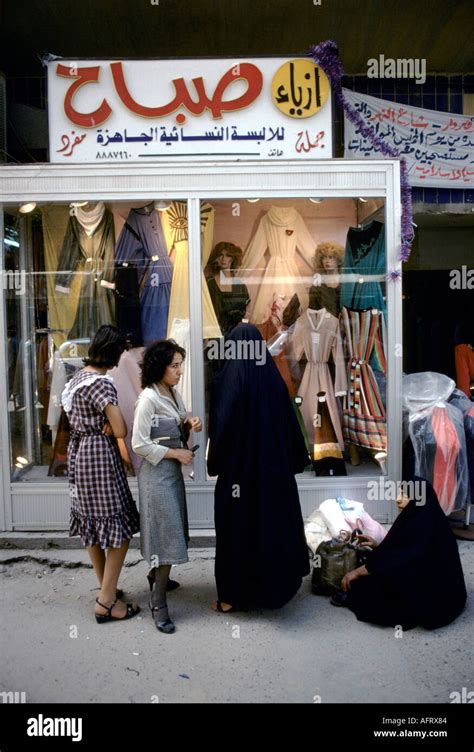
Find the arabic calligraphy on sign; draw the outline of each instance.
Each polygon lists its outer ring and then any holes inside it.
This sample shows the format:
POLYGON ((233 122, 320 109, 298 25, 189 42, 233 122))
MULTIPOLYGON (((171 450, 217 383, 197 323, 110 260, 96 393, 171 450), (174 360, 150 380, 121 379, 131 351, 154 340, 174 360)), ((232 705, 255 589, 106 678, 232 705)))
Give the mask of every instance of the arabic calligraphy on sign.
POLYGON ((222 141, 255 141, 258 145, 263 141, 271 141, 275 139, 281 142, 285 137, 285 127, 279 127, 274 128, 264 126, 259 130, 253 130, 239 135, 237 127, 233 125, 219 128, 215 127, 203 133, 186 135, 184 128, 178 129, 175 125, 167 132, 165 126, 159 126, 162 133, 158 137, 158 128, 151 127, 148 134, 143 131, 138 135, 129 135, 125 127, 124 132, 116 131, 112 136, 107 129, 97 129, 97 143, 107 146, 111 143, 134 142, 141 142, 146 146, 152 141, 165 143, 166 146, 171 146, 174 142, 205 141, 217 142, 222 141))
MULTIPOLYGON (((125 107, 131 112, 143 117, 159 118, 173 113, 181 107, 193 115, 199 115, 208 110, 214 119, 222 118, 223 112, 232 112, 247 107, 259 97, 263 84, 263 77, 258 67, 250 63, 241 63, 227 70, 220 79, 210 97, 207 92, 203 77, 192 78, 192 82, 197 98, 197 102, 191 95, 187 83, 183 77, 173 79, 172 83, 175 91, 175 96, 170 102, 157 106, 146 106, 136 101, 130 92, 125 79, 123 62, 112 62, 110 68, 116 92, 125 107), (234 99, 225 99, 225 93, 228 87, 237 80, 244 80, 247 84, 246 92, 234 99)), ((62 64, 57 64, 56 71, 57 76, 77 79, 69 86, 64 99, 64 110, 70 121, 78 126, 87 128, 102 125, 112 113, 112 109, 107 99, 104 99, 98 108, 92 112, 82 113, 75 108, 73 100, 77 91, 86 84, 99 82, 101 66, 71 68, 62 64)), ((187 120, 183 113, 177 113, 176 120, 182 124, 187 120)))
POLYGON ((308 152, 315 148, 320 148, 322 149, 326 147, 323 142, 325 134, 324 130, 314 135, 314 139, 311 138, 310 134, 307 130, 298 132, 297 136, 297 140, 295 146, 295 150, 299 153, 304 152, 308 152))
POLYGON ((280 111, 291 118, 306 118, 315 115, 324 105, 327 99, 330 88, 328 79, 324 72, 313 61, 302 59, 297 59, 288 62, 281 66, 274 75, 271 86, 273 102, 280 111))
MULTIPOLYGON (((344 96, 372 129, 380 143, 390 144, 398 156, 405 159, 411 184, 433 187, 465 188, 474 185, 474 117, 424 109, 405 104, 395 103, 344 89, 344 96)), ((364 127, 345 118, 345 155, 351 157, 378 157, 381 149, 368 137, 364 127)))
POLYGON ((63 157, 69 157, 73 154, 74 148, 82 142, 86 138, 87 134, 83 134, 80 136, 75 136, 75 132, 76 131, 71 131, 71 137, 66 134, 62 134, 61 138, 62 148, 56 150, 57 153, 61 153, 63 157), (73 141, 72 140, 73 135, 75 137, 73 141))

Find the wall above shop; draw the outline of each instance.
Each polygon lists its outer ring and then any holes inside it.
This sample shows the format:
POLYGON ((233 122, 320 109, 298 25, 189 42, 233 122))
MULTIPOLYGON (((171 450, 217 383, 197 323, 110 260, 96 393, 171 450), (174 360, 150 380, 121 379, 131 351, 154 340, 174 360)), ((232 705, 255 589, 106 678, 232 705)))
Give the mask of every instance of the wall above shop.
POLYGON ((367 72, 367 60, 382 54, 387 58, 426 58, 428 72, 466 72, 474 70, 474 49, 472 45, 472 2, 468 0, 399 0, 390 3, 379 0, 241 0, 100 0, 64 0, 59 4, 54 0, 45 0, 32 4, 30 0, 4 0, 0 7, 0 48, 2 52, 1 68, 9 75, 33 75, 39 68, 38 53, 49 52, 63 57, 143 58, 262 55, 296 55, 306 52, 309 45, 331 38, 338 42, 346 72, 352 74, 367 72))

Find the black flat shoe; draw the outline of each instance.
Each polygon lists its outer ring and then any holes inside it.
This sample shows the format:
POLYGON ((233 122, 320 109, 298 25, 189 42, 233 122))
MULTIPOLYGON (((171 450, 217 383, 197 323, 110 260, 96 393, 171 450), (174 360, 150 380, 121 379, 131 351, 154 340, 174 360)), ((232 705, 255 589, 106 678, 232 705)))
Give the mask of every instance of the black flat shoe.
POLYGON ((176 628, 174 622, 168 617, 165 621, 160 621, 158 617, 158 612, 163 610, 167 610, 167 606, 158 607, 152 605, 150 600, 149 605, 156 628, 161 632, 167 634, 171 634, 175 632, 176 628))
POLYGON ((121 617, 116 617, 112 616, 112 610, 117 602, 117 598, 109 608, 103 604, 96 597, 96 603, 103 608, 106 609, 107 613, 103 615, 95 614, 96 622, 99 624, 116 621, 121 621, 126 620, 132 618, 137 615, 140 611, 140 607, 138 605, 135 609, 131 603, 126 603, 127 609, 126 614, 121 617))
POLYGON ((335 606, 342 607, 347 607, 347 603, 348 593, 343 591, 337 591, 330 599, 330 603, 335 606))

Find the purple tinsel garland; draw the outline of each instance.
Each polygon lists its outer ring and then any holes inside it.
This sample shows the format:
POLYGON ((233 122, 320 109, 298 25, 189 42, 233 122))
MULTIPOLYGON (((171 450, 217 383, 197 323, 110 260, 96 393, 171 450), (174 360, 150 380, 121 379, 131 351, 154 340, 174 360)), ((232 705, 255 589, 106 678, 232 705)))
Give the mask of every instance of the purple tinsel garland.
MULTIPOLYGON (((333 40, 329 40, 310 47, 309 54, 325 73, 329 79, 337 101, 350 121, 358 126, 360 132, 363 137, 369 139, 373 147, 387 157, 396 158, 400 156, 398 151, 385 142, 376 133, 373 127, 367 125, 361 115, 347 101, 344 96, 341 82, 344 72, 342 64, 339 57, 337 44, 333 40)), ((400 260, 404 262, 408 260, 411 250, 411 243, 413 239, 412 218, 412 202, 411 187, 409 182, 406 162, 404 158, 400 159, 402 213, 401 218, 401 239, 400 260)))

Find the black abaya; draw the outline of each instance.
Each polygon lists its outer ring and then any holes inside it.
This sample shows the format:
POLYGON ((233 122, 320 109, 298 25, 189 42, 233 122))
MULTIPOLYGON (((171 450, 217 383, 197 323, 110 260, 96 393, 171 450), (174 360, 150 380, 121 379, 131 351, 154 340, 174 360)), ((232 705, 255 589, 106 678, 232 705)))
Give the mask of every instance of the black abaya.
POLYGON ((370 554, 366 566, 370 574, 353 581, 348 596, 347 605, 356 615, 359 620, 390 626, 400 625, 406 630, 418 625, 428 629, 434 629, 450 623, 462 612, 466 599, 465 583, 456 540, 453 535, 448 521, 430 484, 415 476, 418 483, 426 483, 426 496, 424 505, 417 505, 415 500, 411 500, 397 518, 380 546, 370 554))
POLYGON ((252 357, 228 359, 213 383, 209 420, 209 437, 208 470, 211 475, 218 475, 215 492, 216 557, 215 572, 219 600, 241 608, 257 607, 280 608, 297 593, 304 575, 309 574, 309 560, 297 487, 294 475, 303 471, 309 460, 304 438, 298 424, 287 388, 266 348, 259 331, 253 325, 241 324, 232 331, 225 343, 247 343, 252 357))

